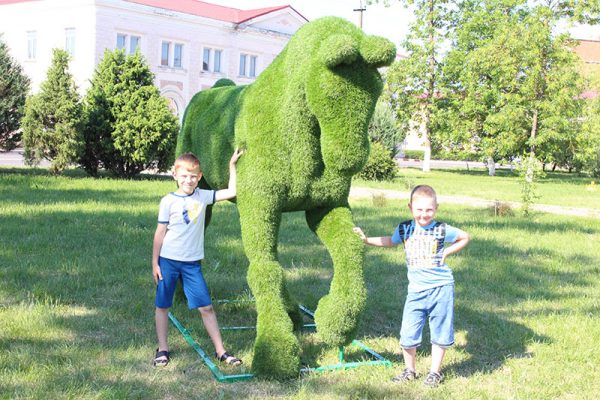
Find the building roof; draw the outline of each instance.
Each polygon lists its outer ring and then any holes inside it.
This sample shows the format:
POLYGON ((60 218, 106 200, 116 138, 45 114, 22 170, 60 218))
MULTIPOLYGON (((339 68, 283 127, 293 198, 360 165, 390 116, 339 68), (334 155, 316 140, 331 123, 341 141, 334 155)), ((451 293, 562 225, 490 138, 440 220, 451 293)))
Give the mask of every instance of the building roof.
MULTIPOLYGON (((196 0, 180 0, 176 1, 168 0, 123 0, 127 2, 139 4, 192 15, 218 20, 239 24, 264 15, 288 8, 292 10, 297 14, 307 21, 305 17, 289 5, 285 5, 247 10, 243 10, 214 4, 207 2, 196 0)), ((0 5, 29 2, 38 0, 0 0, 0 5)))
POLYGON ((124 0, 128 2, 145 5, 163 9, 229 22, 238 24, 270 13, 289 8, 304 18, 304 17, 290 6, 286 5, 247 10, 243 10, 214 4, 202 1, 194 0, 181 0, 177 1, 167 0, 124 0))

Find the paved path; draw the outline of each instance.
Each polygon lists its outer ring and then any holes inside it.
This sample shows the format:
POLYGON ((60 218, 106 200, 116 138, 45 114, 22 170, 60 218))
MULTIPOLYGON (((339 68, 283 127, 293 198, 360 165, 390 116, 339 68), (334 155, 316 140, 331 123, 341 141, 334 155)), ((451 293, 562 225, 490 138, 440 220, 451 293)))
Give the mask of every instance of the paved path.
MULTIPOLYGON (((588 208, 564 207, 560 206, 539 204, 530 205, 532 210, 537 211, 563 215, 580 216, 600 219, 600 210, 596 209, 588 208)), ((375 195, 383 195, 389 199, 404 199, 408 200, 410 193, 398 191, 382 189, 375 189, 360 187, 352 187, 350 193, 350 198, 371 198, 375 195)), ((478 207, 490 207, 494 205, 496 201, 463 196, 446 196, 440 195, 438 198, 440 203, 447 203, 468 205, 478 207)), ((517 202, 503 202, 510 204, 511 208, 516 209, 521 208, 521 203, 517 202)))

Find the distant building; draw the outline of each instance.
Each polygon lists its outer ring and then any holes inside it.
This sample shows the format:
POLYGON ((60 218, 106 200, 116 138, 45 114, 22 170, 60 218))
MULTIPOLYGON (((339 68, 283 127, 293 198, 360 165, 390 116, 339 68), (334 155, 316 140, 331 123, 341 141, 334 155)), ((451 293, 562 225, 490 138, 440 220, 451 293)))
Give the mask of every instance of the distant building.
POLYGON ((576 41, 578 43, 574 50, 576 54, 580 57, 583 62, 582 74, 591 80, 591 86, 581 94, 583 98, 595 98, 600 96, 600 40, 580 40, 582 39, 576 41))
POLYGON ((105 50, 120 48, 128 52, 140 50, 155 75, 155 83, 162 95, 168 98, 173 109, 180 117, 193 95, 199 91, 211 87, 219 78, 228 78, 239 84, 251 83, 273 60, 285 46, 291 36, 308 20, 289 5, 249 10, 241 10, 193 0, 0 0, 0 37, 9 47, 12 55, 23 67, 26 74, 31 78, 33 92, 37 91, 41 82, 45 80, 53 47, 67 50, 72 57, 69 68, 82 94, 88 87, 95 68, 102 58, 105 50))

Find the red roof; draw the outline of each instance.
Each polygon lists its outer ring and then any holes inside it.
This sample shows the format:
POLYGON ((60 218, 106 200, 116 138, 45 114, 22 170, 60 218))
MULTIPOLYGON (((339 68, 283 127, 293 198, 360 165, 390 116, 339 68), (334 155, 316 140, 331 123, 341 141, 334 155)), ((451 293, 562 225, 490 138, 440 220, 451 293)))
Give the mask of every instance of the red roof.
POLYGON ((0 0, 0 5, 10 4, 17 3, 29 2, 33 0, 0 0))
POLYGON ((129 2, 193 15, 219 20, 235 23, 241 23, 260 16, 287 8, 293 9, 290 5, 286 5, 249 10, 242 10, 201 1, 195 0, 180 0, 176 1, 168 0, 124 0, 129 2))
MULTIPOLYGON (((206 2, 195 0, 179 0, 175 1, 169 0, 124 0, 129 2, 193 15, 224 21, 238 24, 261 16, 267 14, 287 8, 291 9, 303 18, 308 21, 308 20, 289 5, 286 5, 248 10, 242 10, 234 8, 222 6, 206 2)), ((36 0, 0 0, 0 5, 29 2, 36 0)))

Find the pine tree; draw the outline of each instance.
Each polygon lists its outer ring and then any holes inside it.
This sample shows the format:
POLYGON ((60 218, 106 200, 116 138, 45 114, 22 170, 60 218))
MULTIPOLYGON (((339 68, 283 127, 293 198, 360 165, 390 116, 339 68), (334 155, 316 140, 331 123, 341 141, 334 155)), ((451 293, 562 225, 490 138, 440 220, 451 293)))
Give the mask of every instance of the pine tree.
POLYGON ((5 43, 0 41, 0 149, 7 150, 12 150, 17 146, 21 139, 21 133, 19 129, 26 98, 30 85, 29 78, 24 74, 21 66, 10 56, 8 48, 5 43))
POLYGON ((46 80, 42 83, 38 94, 30 96, 26 101, 24 117, 22 121, 24 150, 26 162, 31 165, 37 165, 43 158, 51 161, 50 170, 56 173, 63 171, 67 166, 77 162, 82 142, 80 130, 81 112, 81 105, 79 95, 72 76, 68 70, 69 55, 66 51, 54 48, 51 66, 48 70, 46 80))
POLYGON ((170 111, 166 99, 162 97, 153 82, 154 76, 140 54, 126 55, 123 50, 107 51, 96 69, 89 89, 84 99, 84 124, 85 148, 80 163, 90 175, 96 175, 100 167, 118 176, 131 177, 146 169, 166 170, 173 161, 176 139, 179 128, 178 120, 170 111))

